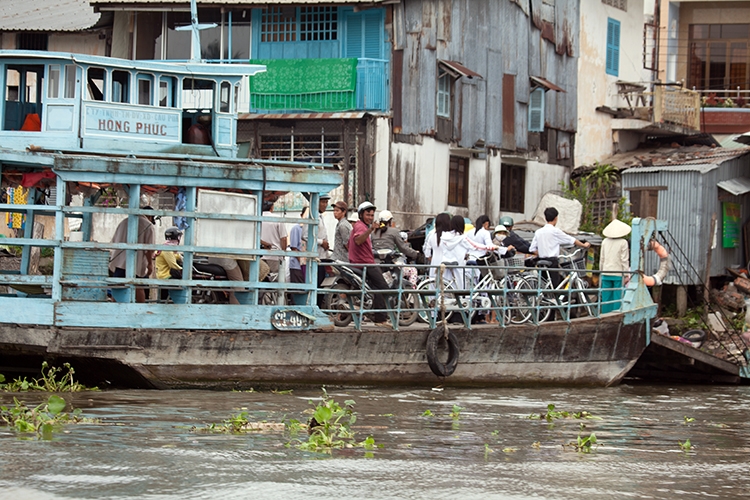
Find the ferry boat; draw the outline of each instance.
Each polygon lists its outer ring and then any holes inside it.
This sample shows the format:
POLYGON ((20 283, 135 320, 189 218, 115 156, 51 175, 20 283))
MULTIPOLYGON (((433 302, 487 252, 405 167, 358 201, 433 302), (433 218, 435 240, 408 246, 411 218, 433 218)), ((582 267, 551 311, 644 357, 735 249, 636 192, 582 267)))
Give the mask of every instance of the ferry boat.
MULTIPOLYGON (((242 77, 265 70, 262 66, 122 60, 76 54, 1 50, 0 81, 5 97, 0 103, 0 169, 5 199, 0 207, 17 236, 1 240, 3 244, 21 248, 20 269, 0 273, 0 374, 37 374, 43 359, 56 366, 69 361, 80 379, 93 384, 156 388, 238 388, 307 385, 448 385, 463 386, 541 384, 606 386, 620 382, 646 348, 656 308, 640 278, 630 281, 620 312, 547 322, 505 323, 503 305, 494 311, 500 323, 473 326, 465 313, 463 323, 438 326, 435 318, 406 328, 398 326, 399 307, 390 310, 391 326, 370 326, 360 313, 348 327, 335 327, 327 314, 318 307, 315 277, 318 269, 316 242, 319 197, 342 184, 342 173, 328 165, 237 158, 237 98, 242 77), (174 250, 157 237, 154 243, 138 243, 139 216, 181 218, 186 227, 182 247, 184 269, 191 269, 197 255, 217 256, 246 262, 244 281, 211 281, 188 276, 166 280, 136 276, 137 252, 174 250), (304 224, 310 245, 304 253, 260 248, 260 224, 265 221, 304 224), (262 282, 260 258, 267 255, 307 257, 306 283, 262 282), (262 202, 272 193, 305 193, 311 209, 308 217, 271 217, 262 215, 262 202), (427 362, 426 344, 437 328, 450 328, 449 357, 455 368, 449 376, 436 375, 427 362), (184 206, 157 210, 142 207, 142 194, 158 192, 181 193, 184 206), (127 243, 115 243, 98 237, 98 223, 127 217, 127 243), (193 299, 196 291, 232 291, 240 304, 199 303, 193 299), (167 288, 169 299, 136 303, 136 287, 167 288), (111 250, 126 251, 125 277, 111 277, 108 268, 111 250), (209 144, 195 144, 191 134, 202 115, 210 122, 209 144), (51 275, 32 270, 33 253, 54 254, 51 275), (296 293, 295 305, 264 302, 261 297, 268 291, 296 293), (34 231, 41 219, 55 228, 45 234, 34 231), (81 224, 78 232, 68 230, 71 220, 81 224)), ((657 225, 652 220, 634 223, 632 263, 642 263, 642 250, 657 225)))

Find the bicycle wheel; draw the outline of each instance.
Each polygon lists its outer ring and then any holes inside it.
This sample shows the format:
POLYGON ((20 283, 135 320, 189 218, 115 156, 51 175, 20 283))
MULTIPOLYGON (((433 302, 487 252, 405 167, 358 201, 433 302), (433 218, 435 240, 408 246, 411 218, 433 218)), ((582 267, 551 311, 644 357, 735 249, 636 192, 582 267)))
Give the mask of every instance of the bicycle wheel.
MULTIPOLYGON (((437 314, 437 319, 442 321, 442 317, 439 313, 441 305, 441 295, 435 293, 435 281, 432 277, 422 281, 417 287, 417 299, 421 309, 418 313, 418 319, 425 323, 429 323, 434 314, 437 314)), ((449 320, 453 312, 449 307, 455 306, 456 302, 454 294, 446 291, 445 296, 446 310, 445 319, 449 320)))
POLYGON ((550 281, 538 275, 532 275, 530 274, 522 277, 531 290, 535 290, 539 293, 535 296, 532 292, 532 299, 528 302, 529 306, 533 308, 531 318, 537 323, 541 323, 549 320, 550 316, 553 316, 554 308, 557 305, 550 281))
POLYGON ((398 322, 400 326, 410 326, 418 319, 418 312, 415 310, 419 301, 417 295, 412 291, 407 290, 414 290, 414 288, 407 280, 402 280, 402 289, 403 289, 400 302, 400 307, 401 311, 398 322))
POLYGON ((532 285, 523 278, 519 278, 515 283, 511 282, 512 289, 506 291, 505 316, 506 323, 519 324, 525 323, 531 319, 534 309, 536 298, 532 285))

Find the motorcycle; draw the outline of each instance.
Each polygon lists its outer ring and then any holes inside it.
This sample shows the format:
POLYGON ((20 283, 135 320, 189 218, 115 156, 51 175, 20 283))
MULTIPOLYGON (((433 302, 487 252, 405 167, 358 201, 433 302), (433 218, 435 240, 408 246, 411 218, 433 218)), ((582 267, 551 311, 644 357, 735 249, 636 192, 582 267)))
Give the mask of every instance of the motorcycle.
MULTIPOLYGON (((362 271, 347 265, 331 266, 334 275, 326 277, 321 285, 321 289, 328 289, 332 291, 326 294, 323 301, 323 308, 327 310, 335 325, 342 327, 349 325, 353 318, 352 312, 364 307, 365 310, 371 310, 373 306, 372 294, 368 285, 362 282, 362 271), (365 292, 363 305, 360 292, 363 288, 365 292)), ((374 251, 375 256, 384 264, 383 276, 390 289, 397 290, 400 282, 402 289, 400 305, 401 312, 398 319, 399 326, 409 326, 417 320, 418 313, 415 309, 419 303, 416 294, 409 291, 415 289, 411 282, 402 277, 401 267, 396 260, 400 254, 392 250, 374 251)), ((388 309, 397 309, 397 293, 395 293, 386 297, 388 309)))
MULTIPOLYGON (((228 278, 224 268, 216 264, 209 264, 207 258, 195 257, 193 264, 192 279, 198 280, 221 281, 226 281, 228 278)), ((223 289, 215 289, 199 287, 194 287, 192 291, 192 304, 225 304, 229 302, 229 293, 223 289)))

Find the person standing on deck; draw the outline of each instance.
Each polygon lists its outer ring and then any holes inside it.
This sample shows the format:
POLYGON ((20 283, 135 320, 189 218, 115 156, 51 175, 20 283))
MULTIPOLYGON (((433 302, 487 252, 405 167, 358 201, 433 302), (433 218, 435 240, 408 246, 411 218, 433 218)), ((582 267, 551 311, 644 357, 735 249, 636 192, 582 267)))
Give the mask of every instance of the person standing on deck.
MULTIPOLYGON (((154 225, 155 217, 152 215, 138 215, 138 228, 137 243, 142 244, 154 244, 155 240, 155 232, 154 225)), ((154 251, 150 250, 138 250, 136 259, 135 274, 136 278, 142 279, 146 279, 152 274, 154 264, 153 259, 154 255, 154 251)), ((109 270, 111 277, 126 278, 126 265, 127 251, 120 249, 116 250, 112 250, 110 254, 109 270)), ((128 216, 117 227, 111 241, 113 243, 127 243, 128 223, 128 216)), ((144 288, 136 288, 136 303, 146 303, 146 294, 144 288)), ((153 210, 152 206, 144 206, 142 210, 153 210)))
MULTIPOLYGON (((535 234, 529 247, 529 252, 537 254, 540 259, 550 261, 552 268, 559 268, 559 254, 561 245, 574 245, 579 247, 588 248, 592 245, 588 242, 583 242, 565 233, 557 227, 559 212, 553 207, 549 207, 545 209, 544 213, 547 224, 535 232, 535 234)), ((555 289, 563 279, 560 273, 556 271, 549 271, 550 278, 555 289)))
MULTIPOLYGON (((300 224, 295 224, 290 231, 289 236, 289 249, 297 252, 304 251, 303 231, 306 227, 306 225, 300 224)), ((305 283, 305 275, 302 265, 301 258, 295 257, 290 257, 289 262, 290 282, 295 283, 305 283)), ((306 218, 307 208, 302 210, 300 217, 302 218, 306 218)))
POLYGON ((607 313, 620 309, 623 292, 622 288, 626 281, 626 277, 623 273, 629 271, 629 250, 628 243, 625 238, 631 231, 631 227, 622 221, 615 219, 606 226, 602 233, 605 237, 601 244, 600 255, 600 272, 601 302, 601 313, 607 313))
POLYGON ((350 235, 352 230, 352 226, 347 219, 348 204, 343 201, 339 201, 334 204, 333 210, 334 216, 338 222, 335 230, 334 243, 334 247, 332 257, 334 261, 348 262, 348 246, 350 235))
MULTIPOLYGON (((374 215, 376 208, 372 203, 366 201, 360 204, 358 208, 359 220, 354 224, 348 244, 349 252, 349 261, 354 264, 375 264, 370 236, 380 225, 374 221, 374 215)), ((385 290, 389 288, 379 268, 371 265, 366 271, 366 282, 371 289, 377 291, 385 290)), ((373 308, 377 310, 385 310, 385 296, 381 293, 373 293, 373 308)), ((373 313, 375 323, 381 324, 387 322, 387 316, 385 312, 373 313)))

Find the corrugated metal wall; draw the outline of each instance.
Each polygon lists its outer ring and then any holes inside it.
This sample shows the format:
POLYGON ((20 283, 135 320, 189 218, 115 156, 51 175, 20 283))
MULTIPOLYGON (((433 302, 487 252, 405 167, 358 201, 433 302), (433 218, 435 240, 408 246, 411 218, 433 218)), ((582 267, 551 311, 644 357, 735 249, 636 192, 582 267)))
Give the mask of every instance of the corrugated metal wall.
MULTIPOLYGON (((723 249, 721 237, 722 233, 721 201, 741 203, 742 207, 742 224, 750 218, 750 194, 734 197, 717 187, 718 182, 744 176, 750 178, 750 156, 746 155, 716 165, 706 166, 702 171, 696 167, 666 167, 660 170, 635 168, 623 171, 622 184, 625 196, 629 196, 628 188, 667 186, 666 190, 659 191, 657 217, 668 222, 669 233, 680 249, 672 249, 673 267, 664 283, 695 285, 704 282, 708 250, 713 238, 710 232, 712 214, 717 214, 716 239, 717 247, 713 249, 710 276, 718 276, 726 274, 725 268, 735 265, 745 265, 742 242, 737 248, 723 249)), ((648 252, 645 272, 652 275, 658 268, 658 259, 653 252, 648 252)))
POLYGON ((556 0, 553 6, 541 0, 531 0, 531 15, 527 15, 519 5, 509 1, 481 0, 406 0, 402 3, 403 21, 396 15, 394 21, 395 48, 404 50, 402 80, 403 84, 401 132, 405 134, 431 134, 436 128, 436 93, 438 60, 458 61, 468 68, 482 75, 482 79, 461 78, 457 83, 454 123, 457 124, 461 147, 471 147, 480 139, 490 146, 502 147, 502 102, 504 74, 515 75, 515 112, 514 129, 517 149, 528 150, 527 105, 530 88, 529 75, 542 77, 565 89, 565 93, 547 92, 546 120, 549 127, 574 132, 577 120, 576 99, 579 14, 577 0, 556 0), (547 18, 556 42, 542 38, 542 32, 538 27, 547 18))

